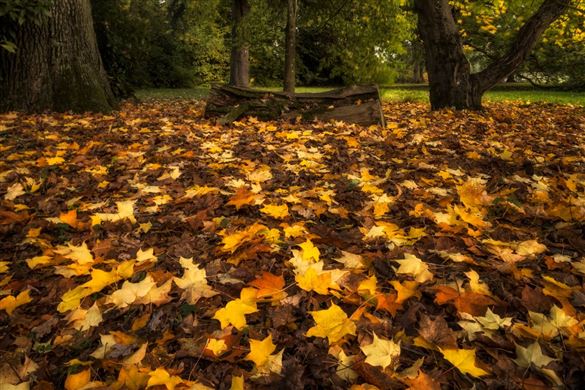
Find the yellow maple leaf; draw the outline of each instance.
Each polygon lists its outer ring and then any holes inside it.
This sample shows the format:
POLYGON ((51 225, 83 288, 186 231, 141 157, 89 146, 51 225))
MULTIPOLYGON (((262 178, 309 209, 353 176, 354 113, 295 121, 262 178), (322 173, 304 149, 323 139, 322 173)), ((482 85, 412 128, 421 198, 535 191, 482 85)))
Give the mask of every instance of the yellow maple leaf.
POLYGON ((439 349, 445 359, 455 366, 458 370, 464 374, 469 374, 474 377, 479 377, 489 375, 489 373, 480 368, 476 366, 476 358, 474 349, 439 349))
POLYGON ((420 259, 414 255, 405 252, 404 256, 404 260, 392 260, 401 264, 396 273, 401 274, 405 274, 413 276, 418 283, 423 283, 433 279, 433 274, 429 270, 428 265, 420 259))
POLYGON ((358 286, 357 290, 361 295, 372 296, 376 295, 377 285, 377 279, 375 275, 374 275, 369 278, 361 281, 359 285, 358 286))
POLYGON ((126 219, 133 223, 136 223, 136 220, 134 216, 134 204, 137 202, 134 200, 129 200, 127 201, 122 201, 116 202, 116 204, 118 211, 117 213, 98 213, 91 216, 92 226, 100 224, 103 221, 109 221, 114 222, 126 219))
POLYGON ((88 264, 92 263, 94 261, 93 256, 90 251, 85 242, 83 242, 81 246, 76 246, 72 244, 67 244, 67 246, 58 246, 54 251, 54 252, 63 256, 68 259, 72 260, 81 265, 88 264))
POLYGON ((268 228, 261 224, 255 223, 243 230, 230 234, 225 231, 220 232, 219 235, 223 236, 222 242, 224 246, 223 246, 220 251, 233 253, 241 246, 246 243, 255 238, 259 233, 263 231, 268 230, 268 228))
POLYGON ((9 262, 5 261, 0 261, 0 273, 4 273, 8 272, 9 268, 9 266, 8 268, 9 262))
POLYGON ((5 310, 8 315, 12 315, 13 311, 17 308, 32 301, 32 299, 30 296, 30 290, 26 290, 21 292, 15 297, 11 295, 7 296, 0 301, 0 310, 5 310))
POLYGON ((15 198, 25 194, 24 188, 22 184, 20 183, 16 183, 7 188, 7 192, 4 197, 7 200, 11 201, 15 199, 15 198))
POLYGON ((64 386, 66 390, 77 390, 82 388, 87 385, 90 381, 90 372, 91 374, 90 368, 88 368, 75 374, 71 374, 67 376, 64 386))
POLYGON ((86 310, 81 308, 78 308, 69 314, 68 318, 68 322, 71 323, 73 328, 79 331, 84 331, 99 325, 103 320, 101 312, 99 308, 95 302, 90 309, 86 310))
POLYGON ((144 251, 141 249, 138 250, 136 256, 136 264, 139 265, 146 262, 150 262, 154 263, 158 261, 157 256, 154 255, 154 248, 151 248, 144 251))
POLYGON ((148 388, 159 385, 164 385, 167 390, 174 390, 176 386, 183 383, 183 381, 180 377, 176 376, 171 376, 166 369, 162 368, 157 368, 156 370, 152 371, 147 375, 149 375, 149 379, 146 387, 148 388))
POLYGON ((131 366, 129 367, 121 367, 120 370, 117 381, 115 384, 116 388, 122 388, 132 390, 137 390, 144 389, 146 386, 149 378, 148 374, 149 370, 145 368, 139 368, 135 366, 131 366))
POLYGON ((256 298, 257 290, 252 288, 245 288, 241 290, 240 298, 231 301, 223 308, 217 310, 213 318, 220 321, 222 330, 231 324, 238 330, 243 329, 246 325, 246 320, 245 315, 254 313, 258 311, 256 304, 256 298))
POLYGON ((211 338, 207 341, 205 348, 206 349, 212 352, 216 357, 220 355, 228 349, 227 344, 226 346, 225 340, 221 339, 217 339, 211 338))
POLYGON ((308 239, 308 240, 298 246, 302 248, 301 256, 303 260, 307 261, 314 260, 312 261, 317 262, 319 261, 320 253, 319 248, 315 247, 311 240, 308 239))
POLYGON ((168 293, 170 291, 171 285, 170 280, 165 283, 161 287, 157 287, 155 282, 149 273, 142 281, 136 283, 132 283, 128 281, 124 282, 121 289, 115 291, 106 299, 106 303, 111 303, 120 308, 124 308, 132 304, 153 304, 157 305, 165 303, 169 300, 168 293))
POLYGON ((310 313, 317 324, 309 329, 306 334, 307 337, 327 337, 330 343, 334 343, 340 340, 347 335, 356 335, 356 326, 354 322, 348 318, 346 314, 339 306, 332 304, 329 309, 317 311, 311 311, 310 313))
POLYGON ((395 280, 389 282, 397 292, 397 296, 395 302, 396 304, 400 304, 406 301, 411 297, 415 296, 420 298, 421 293, 418 289, 419 283, 415 281, 406 281, 402 282, 395 280))
POLYGON ((263 366, 268 361, 268 357, 275 351, 276 347, 273 343, 272 339, 272 335, 268 335, 264 340, 258 340, 250 339, 250 353, 244 358, 247 360, 253 361, 257 367, 263 366))
POLYGON ((379 338, 374 332, 372 343, 365 346, 359 347, 366 356, 365 362, 373 366, 378 366, 384 369, 394 363, 399 358, 401 351, 400 345, 390 340, 379 338))
POLYGON ((320 267, 311 266, 303 273, 299 273, 294 277, 300 288, 306 291, 314 291, 322 295, 327 295, 329 292, 329 288, 338 289, 339 287, 336 283, 332 282, 331 273, 330 271, 324 271, 319 269, 320 267))
POLYGON ((270 216, 277 219, 283 219, 289 216, 288 207, 286 204, 282 204, 284 205, 267 205, 260 209, 261 212, 270 216))
POLYGON ((354 254, 344 251, 342 251, 342 257, 333 260, 344 264, 345 268, 354 269, 361 269, 365 268, 364 258, 360 255, 354 254))
POLYGON ((62 302, 57 306, 58 311, 62 313, 79 307, 81 299, 100 291, 108 285, 115 283, 121 279, 130 277, 133 273, 134 261, 126 261, 118 265, 116 269, 108 272, 100 269, 95 269, 91 271, 91 279, 87 282, 65 293, 62 297, 62 302))
POLYGON ((184 275, 180 278, 174 276, 173 280, 178 287, 184 290, 183 299, 185 299, 191 304, 195 304, 201 297, 208 298, 214 296, 217 294, 208 284, 206 276, 206 270, 203 268, 198 268, 193 262, 192 258, 188 259, 181 257, 179 261, 184 270, 184 275))

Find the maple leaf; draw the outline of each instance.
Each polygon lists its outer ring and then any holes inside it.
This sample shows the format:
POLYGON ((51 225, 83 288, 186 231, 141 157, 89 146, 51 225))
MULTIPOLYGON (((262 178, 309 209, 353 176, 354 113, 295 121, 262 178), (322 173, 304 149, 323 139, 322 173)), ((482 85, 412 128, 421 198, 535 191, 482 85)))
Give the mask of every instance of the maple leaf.
POLYGON ((345 352, 339 345, 334 345, 329 348, 329 353, 337 358, 338 362, 336 373, 339 377, 349 382, 351 382, 357 379, 358 375, 352 368, 357 361, 357 356, 353 355, 348 356, 345 352))
POLYGON ((174 276, 173 280, 178 287, 184 290, 183 298, 187 300, 190 304, 194 304, 201 298, 208 298, 216 295, 217 294, 208 284, 206 276, 206 270, 203 268, 198 268, 193 262, 192 258, 187 259, 182 257, 178 260, 184 270, 184 275, 180 278, 174 276))
POLYGON ((256 205, 261 204, 264 198, 263 196, 250 191, 245 187, 239 187, 236 192, 230 199, 226 205, 233 205, 239 210, 242 206, 247 205, 256 205))
POLYGON ((180 377, 176 376, 171 376, 167 370, 159 367, 155 370, 150 372, 148 381, 146 387, 148 388, 159 385, 164 385, 167 390, 174 390, 176 386, 183 383, 183 381, 180 377))
POLYGON ((480 178, 469 178, 465 183, 460 186, 457 186, 457 190, 459 195, 460 200, 467 208, 479 208, 491 204, 496 197, 487 194, 484 180, 480 178))
POLYGON ((154 248, 151 248, 144 251, 141 249, 138 250, 136 254, 136 265, 139 265, 148 262, 156 263, 158 259, 157 258, 154 254, 154 248))
POLYGON ((78 308, 69 314, 68 318, 68 322, 72 324, 73 328, 79 331, 84 331, 97 326, 103 321, 102 314, 96 302, 87 310, 78 308))
POLYGON ((89 368, 81 371, 75 374, 68 375, 65 381, 64 386, 66 390, 77 390, 82 388, 87 385, 90 381, 90 375, 91 373, 89 368))
POLYGON ((361 255, 353 254, 342 250, 342 257, 333 260, 344 264, 345 268, 352 269, 361 269, 365 268, 364 260, 361 255))
POLYGON ((141 362, 144 358, 146 354, 148 346, 148 342, 142 344, 140 348, 137 350, 131 355, 124 360, 122 364, 127 367, 129 366, 133 366, 140 365, 141 362))
POLYGON ((119 264, 116 269, 108 272, 100 269, 93 269, 91 272, 91 279, 85 283, 67 292, 62 296, 62 300, 57 308, 60 313, 66 312, 79 307, 81 299, 100 291, 108 285, 115 283, 123 278, 131 277, 133 273, 134 261, 128 261, 119 264))
POLYGON ((253 361, 257 367, 262 366, 268 362, 268 357, 275 351, 276 347, 273 343, 272 339, 272 335, 268 335, 264 340, 258 340, 250 339, 250 353, 244 358, 247 360, 253 361))
POLYGON ((0 310, 5 310, 8 315, 12 315, 15 309, 25 304, 29 303, 33 300, 30 296, 30 290, 26 290, 21 292, 15 297, 11 295, 4 297, 0 302, 0 310))
POLYGON ((514 360, 519 367, 527 368, 533 365, 536 367, 541 368, 548 365, 551 362, 555 360, 543 354, 539 343, 537 341, 525 348, 519 345, 516 345, 516 350, 517 358, 514 360))
POLYGON ((122 201, 116 202, 116 204, 118 211, 117 213, 98 213, 91 216, 92 226, 98 225, 103 221, 107 221, 116 222, 124 219, 128 219, 132 223, 137 223, 134 214, 134 206, 136 202, 135 200, 129 200, 127 201, 122 201))
POLYGON ((268 272, 263 272, 262 276, 249 283, 249 285, 258 289, 257 294, 257 300, 263 300, 267 299, 273 302, 277 302, 285 298, 287 294, 284 291, 285 281, 283 276, 274 275, 268 272))
POLYGON ((455 366, 458 370, 464 374, 468 374, 474 377, 479 377, 489 375, 489 373, 482 369, 476 366, 475 349, 439 349, 445 359, 455 366))
POLYGON ((320 253, 319 249, 315 246, 314 245, 311 240, 308 240, 303 243, 298 245, 302 250, 301 253, 302 260, 309 261, 314 260, 312 261, 317 262, 319 261, 320 253))
POLYGON ((115 386, 121 388, 127 388, 130 390, 138 390, 146 388, 147 383, 149 378, 148 374, 150 370, 143 368, 139 368, 135 366, 131 366, 129 367, 121 367, 115 386))
POLYGON ((295 276, 295 280, 300 288, 306 291, 314 291, 321 295, 325 295, 329 294, 329 289, 339 289, 338 285, 332 281, 332 275, 330 271, 322 271, 322 263, 320 262, 309 267, 305 272, 299 273, 295 276))
POLYGON ((486 311, 488 306, 495 305, 496 303, 494 299, 488 296, 469 291, 464 291, 460 292, 448 286, 438 286, 434 287, 437 290, 435 302, 440 305, 453 301, 458 311, 468 313, 476 316, 483 315, 486 311))
POLYGON ((276 219, 283 219, 287 217, 288 217, 289 213, 288 212, 288 206, 285 204, 281 205, 266 205, 262 208, 260 210, 261 212, 270 216, 276 219))
POLYGON ((223 236, 222 242, 224 245, 221 249, 221 251, 234 253, 237 249, 254 238, 258 234, 263 231, 269 230, 266 226, 256 223, 243 230, 230 234, 225 231, 218 233, 223 236))
POLYGON ((72 244, 67 244, 67 246, 58 246, 54 251, 54 252, 63 256, 68 259, 72 260, 81 265, 88 264, 92 263, 94 261, 93 256, 90 251, 85 242, 83 242, 81 246, 76 246, 72 244))
POLYGON ((227 346, 224 339, 218 339, 210 338, 207 342, 205 348, 206 349, 212 352, 215 357, 219 356, 229 348, 227 346))
POLYGON ((243 329, 246 325, 246 320, 245 315, 254 313, 258 311, 256 303, 257 290, 252 288, 245 288, 241 290, 240 298, 231 301, 223 308, 217 310, 213 318, 220 321, 222 330, 231 324, 238 330, 243 329))
POLYGON ((433 274, 429 270, 428 265, 416 256, 409 253, 404 253, 404 260, 399 260, 397 259, 392 261, 398 262, 401 266, 395 272, 399 274, 404 274, 408 275, 413 276, 418 283, 423 283, 433 279, 433 274))
POLYGON ((306 334, 307 337, 327 337, 330 344, 340 340, 347 335, 355 335, 356 329, 355 323, 347 317, 346 313, 338 306, 332 303, 331 307, 325 310, 315 311, 311 311, 310 313, 317 324, 309 329, 306 334))
POLYGON ((167 302, 170 300, 168 293, 171 287, 171 281, 169 280, 161 286, 157 288, 156 284, 151 275, 147 274, 143 280, 137 283, 132 283, 128 281, 124 282, 121 289, 115 291, 106 299, 106 303, 110 303, 119 308, 124 308, 132 304, 152 304, 159 305, 167 302))
POLYGON ((397 304, 401 304, 407 300, 412 297, 421 297, 421 293, 418 289, 419 283, 415 281, 406 281, 402 282, 394 280, 389 282, 397 292, 397 296, 395 301, 397 304))
POLYGON ((7 192, 4 197, 7 200, 11 201, 22 195, 26 193, 22 184, 20 183, 16 183, 11 186, 7 188, 7 192))
POLYGON ((374 332, 373 335, 373 343, 359 347, 366 356, 365 362, 373 366, 378 366, 384 369, 397 361, 401 352, 400 343, 395 343, 391 340, 379 338, 374 332))

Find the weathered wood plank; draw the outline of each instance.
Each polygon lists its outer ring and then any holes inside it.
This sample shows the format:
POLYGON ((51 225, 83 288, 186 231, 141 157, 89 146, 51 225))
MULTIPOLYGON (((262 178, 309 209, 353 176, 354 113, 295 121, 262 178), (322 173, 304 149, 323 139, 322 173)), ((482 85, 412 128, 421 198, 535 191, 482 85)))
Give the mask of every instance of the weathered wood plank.
POLYGON ((219 118, 219 123, 227 124, 246 116, 255 116, 262 120, 294 120, 298 118, 304 122, 310 122, 316 120, 328 121, 335 120, 362 125, 385 125, 380 98, 379 91, 376 86, 355 86, 319 93, 308 93, 292 94, 281 92, 272 92, 229 86, 213 86, 208 99, 205 111, 205 118, 219 118))

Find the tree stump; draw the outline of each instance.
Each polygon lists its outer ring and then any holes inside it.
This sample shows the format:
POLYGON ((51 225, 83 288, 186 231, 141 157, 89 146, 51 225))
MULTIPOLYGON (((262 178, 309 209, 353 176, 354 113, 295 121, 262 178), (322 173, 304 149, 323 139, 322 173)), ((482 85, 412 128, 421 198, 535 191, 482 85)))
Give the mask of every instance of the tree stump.
POLYGON ((373 125, 385 125, 379 91, 376 86, 356 86, 338 89, 321 93, 300 93, 294 94, 279 92, 272 92, 229 86, 213 86, 210 93, 204 114, 206 118, 219 118, 219 123, 228 124, 245 116, 253 116, 263 120, 295 120, 299 119, 303 122, 310 122, 315 120, 326 121, 334 120, 366 126, 373 125))

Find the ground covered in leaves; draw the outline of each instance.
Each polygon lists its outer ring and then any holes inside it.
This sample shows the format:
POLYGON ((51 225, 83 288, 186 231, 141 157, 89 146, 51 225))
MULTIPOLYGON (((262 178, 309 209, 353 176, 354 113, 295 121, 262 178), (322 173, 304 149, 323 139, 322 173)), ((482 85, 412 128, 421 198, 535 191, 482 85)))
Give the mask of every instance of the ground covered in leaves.
POLYGON ((345 388, 366 389, 517 388, 585 387, 585 111, 571 106, 492 104, 483 112, 432 112, 419 103, 386 105, 387 128, 364 128, 337 123, 304 125, 248 120, 223 128, 202 119, 203 103, 185 101, 124 106, 120 112, 104 115, 0 115, 0 385, 1 389, 179 388, 345 388))

